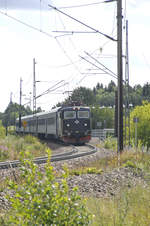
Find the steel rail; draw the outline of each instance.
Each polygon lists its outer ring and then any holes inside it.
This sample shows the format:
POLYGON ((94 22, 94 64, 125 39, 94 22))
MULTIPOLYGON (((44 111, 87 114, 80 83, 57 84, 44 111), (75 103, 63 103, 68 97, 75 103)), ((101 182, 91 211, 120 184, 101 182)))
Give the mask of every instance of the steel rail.
MULTIPOLYGON (((84 145, 86 146, 92 149, 92 150, 87 152, 87 151, 80 153, 79 152, 78 148, 74 146, 72 146, 73 148, 73 150, 67 153, 60 154, 54 155, 51 156, 50 161, 50 162, 54 162, 66 160, 73 159, 93 154, 97 152, 97 148, 89 144, 84 145)), ((10 161, 0 162, 0 170, 3 169, 7 169, 12 168, 10 169, 17 167, 21 165, 21 164, 20 160, 12 160, 14 161, 10 161)), ((34 163, 39 164, 46 163, 48 159, 48 157, 46 156, 41 156, 43 157, 38 157, 34 159, 33 160, 34 163)))

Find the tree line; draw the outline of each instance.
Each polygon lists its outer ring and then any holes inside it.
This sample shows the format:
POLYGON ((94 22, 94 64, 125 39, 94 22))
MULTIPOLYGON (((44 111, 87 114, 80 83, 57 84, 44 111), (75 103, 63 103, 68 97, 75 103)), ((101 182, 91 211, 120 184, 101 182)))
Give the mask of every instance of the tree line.
MULTIPOLYGON (((71 101, 77 101, 82 103, 88 106, 114 107, 115 103, 115 93, 117 90, 117 86, 114 81, 111 80, 109 84, 105 86, 101 83, 97 83, 97 85, 92 89, 84 87, 80 87, 75 89, 69 97, 65 99, 64 103, 60 102, 55 106, 61 106, 62 104, 66 104, 70 102, 71 101)), ((143 86, 139 84, 137 85, 127 87, 123 86, 123 95, 124 97, 123 102, 125 106, 125 99, 127 88, 128 90, 128 101, 130 106, 134 107, 138 105, 141 105, 143 101, 147 100, 150 101, 150 84, 146 82, 143 86)))
MULTIPOLYGON (((61 102, 52 108, 58 107, 62 105, 66 105, 73 101, 79 102, 84 105, 92 107, 91 108, 92 113, 93 117, 92 122, 92 127, 95 128, 99 127, 102 128, 113 128, 114 126, 114 115, 115 109, 114 111, 115 103, 115 94, 117 90, 117 86, 114 81, 110 81, 110 83, 106 86, 105 86, 101 83, 97 83, 97 85, 92 89, 84 87, 79 87, 74 90, 68 98, 66 98, 64 102, 61 102)), ((124 98, 123 102, 125 106, 126 100, 125 101, 126 92, 127 88, 128 90, 128 103, 130 107, 134 108, 134 107, 142 105, 143 100, 144 101, 150 101, 150 84, 148 83, 147 83, 142 86, 138 84, 139 85, 131 86, 127 87, 123 86, 123 93, 124 98)), ((20 106, 20 105, 16 103, 10 102, 4 113, 0 113, 0 120, 2 120, 4 126, 15 125, 16 118, 19 116, 19 111, 21 111, 21 115, 23 116, 25 115, 29 115, 33 113, 29 106, 25 107, 26 106, 20 106)), ((39 108, 38 107, 37 112, 41 112, 42 110, 43 109, 39 108)))

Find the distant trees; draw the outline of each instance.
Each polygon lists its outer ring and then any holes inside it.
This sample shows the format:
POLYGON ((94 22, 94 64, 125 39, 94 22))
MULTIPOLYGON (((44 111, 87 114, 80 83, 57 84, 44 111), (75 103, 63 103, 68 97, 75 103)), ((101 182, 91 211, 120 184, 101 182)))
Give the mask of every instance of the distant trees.
POLYGON ((102 129, 107 128, 114 128, 114 109, 112 108, 104 107, 106 108, 101 108, 97 106, 96 107, 92 107, 91 109, 92 115, 92 128, 98 128, 102 129))
POLYGON ((60 102, 54 107, 58 107, 64 104, 68 104, 72 102, 78 102, 84 105, 91 106, 89 105, 93 105, 94 102, 95 104, 95 94, 92 92, 94 91, 89 88, 84 87, 80 87, 76 89, 72 92, 72 93, 69 98, 67 98, 64 102, 60 103, 60 102))
POLYGON ((93 91, 91 89, 83 87, 78 87, 80 88, 75 89, 72 94, 70 100, 74 101, 78 101, 84 104, 90 106, 88 105, 92 105, 95 101, 95 97, 93 91))
MULTIPOLYGON (((117 86, 114 81, 110 81, 109 85, 104 87, 105 86, 101 83, 97 83, 97 84, 92 90, 88 88, 82 87, 75 89, 72 93, 69 98, 67 98, 63 104, 66 104, 72 101, 77 101, 85 105, 90 106, 91 106, 93 116, 92 123, 93 128, 97 128, 97 122, 101 122, 101 128, 107 127, 108 128, 113 128, 114 122, 114 117, 115 97, 115 93, 117 90, 117 86)), ((134 107, 143 105, 142 104, 142 100, 146 100, 150 101, 150 84, 146 83, 143 87, 139 84, 132 87, 130 86, 128 87, 129 91, 129 98, 128 102, 130 106, 134 107)), ((123 86, 123 98, 124 96, 125 97, 125 90, 123 86)), ((62 102, 56 105, 61 107, 62 102)), ((124 98, 123 102, 124 105, 125 103, 125 98, 124 98)))
MULTIPOLYGON (((105 87, 103 87, 103 85, 98 83, 93 89, 93 92, 95 96, 96 102, 95 104, 98 105, 107 107, 108 106, 114 106, 115 90, 116 92, 117 88, 116 84, 112 81, 105 87)), ((146 100, 150 101, 150 84, 148 83, 146 83, 143 87, 140 85, 139 84, 134 86, 134 87, 129 86, 129 104, 134 107, 138 105, 142 105, 142 101, 145 100, 146 100)), ((123 89, 123 96, 125 96, 125 89, 123 89)), ((124 97, 123 103, 125 104, 125 99, 124 97)))
MULTIPOLYGON (((97 83, 97 85, 92 89, 84 87, 79 87, 73 90, 73 91, 68 98, 66 98, 64 102, 60 102, 55 106, 53 107, 58 107, 64 104, 68 105, 67 104, 73 101, 79 102, 84 105, 92 107, 95 107, 95 109, 106 108, 108 108, 110 112, 115 110, 111 110, 111 108, 114 108, 115 104, 115 93, 117 90, 117 86, 114 81, 111 80, 106 87, 101 83, 97 83)), ((133 87, 129 86, 129 104, 133 107, 140 106, 142 105, 142 101, 146 101, 144 100, 150 101, 150 84, 148 83, 147 83, 142 86, 138 84, 134 86, 133 87)), ((0 117, 3 121, 3 125, 9 124, 10 125, 14 125, 15 123, 15 119, 18 117, 19 111, 20 106, 18 104, 14 103, 10 103, 6 109, 4 113, 0 113, 0 117)), ((101 111, 97 110, 97 114, 95 110, 92 110, 94 115, 93 126, 96 126, 95 121, 96 123, 96 117, 98 121, 103 121, 102 119, 103 111, 105 110, 101 111), (102 115, 97 116, 98 112, 102 115)), ((29 106, 25 107, 21 105, 21 116, 25 115, 32 114, 32 112, 29 106)), ((114 114, 110 113, 112 116, 111 120, 104 119, 108 121, 110 122, 105 124, 110 126, 113 125, 114 121, 114 114)), ((123 97, 126 97, 125 96, 125 90, 123 86, 123 97)), ((36 112, 40 112, 43 110, 39 107, 36 112)), ((125 105, 125 98, 124 98, 123 102, 125 105)), ((106 116, 106 111, 105 114, 106 116)))
POLYGON ((19 111, 21 111, 21 115, 23 116, 27 115, 32 114, 32 112, 29 106, 26 107, 26 108, 23 106, 22 105, 20 110, 20 105, 16 103, 10 102, 8 106, 4 112, 5 113, 1 113, 0 117, 1 117, 3 125, 6 127, 11 125, 15 125, 16 118, 19 117, 19 111))

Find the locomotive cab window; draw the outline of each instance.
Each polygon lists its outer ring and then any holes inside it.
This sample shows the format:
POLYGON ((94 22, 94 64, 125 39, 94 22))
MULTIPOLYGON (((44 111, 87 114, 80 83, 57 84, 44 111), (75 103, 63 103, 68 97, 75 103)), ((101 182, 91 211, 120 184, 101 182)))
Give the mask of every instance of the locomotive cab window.
POLYGON ((78 118, 89 118, 89 111, 78 111, 78 118))
POLYGON ((64 119, 72 119, 76 118, 76 112, 74 111, 64 111, 64 119))

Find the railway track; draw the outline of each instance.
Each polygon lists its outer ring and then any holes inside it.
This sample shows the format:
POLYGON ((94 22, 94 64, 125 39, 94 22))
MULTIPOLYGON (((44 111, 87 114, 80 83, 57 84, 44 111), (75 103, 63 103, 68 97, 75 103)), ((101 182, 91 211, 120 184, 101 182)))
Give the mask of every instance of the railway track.
MULTIPOLYGON (((71 151, 68 151, 61 154, 56 154, 51 156, 51 160, 49 161, 54 162, 66 160, 82 157, 88 155, 95 154, 93 153, 97 152, 97 148, 94 146, 90 144, 87 144, 83 146, 73 146, 72 144, 71 149, 72 147, 71 151)), ((17 167, 22 163, 18 160, 12 160, 14 161, 10 161, 0 162, 0 170, 5 169, 13 168, 17 167)), ((34 159, 33 160, 34 163, 39 164, 46 163, 48 159, 48 157, 46 156, 42 156, 34 159)))

